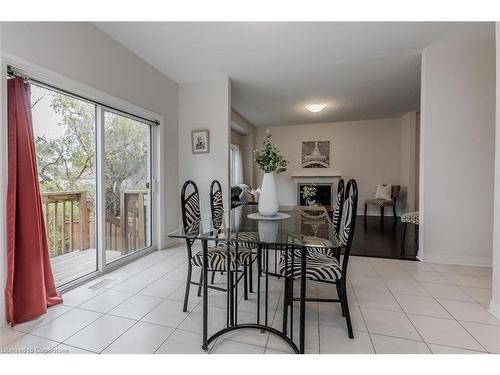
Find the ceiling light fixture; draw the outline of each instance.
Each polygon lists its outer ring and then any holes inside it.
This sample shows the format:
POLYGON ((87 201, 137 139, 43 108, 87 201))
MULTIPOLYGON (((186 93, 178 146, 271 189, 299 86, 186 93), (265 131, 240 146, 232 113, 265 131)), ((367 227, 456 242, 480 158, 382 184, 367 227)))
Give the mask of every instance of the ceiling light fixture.
POLYGON ((322 111, 326 106, 326 104, 309 104, 311 105, 307 105, 306 107, 309 111, 314 113, 322 111))

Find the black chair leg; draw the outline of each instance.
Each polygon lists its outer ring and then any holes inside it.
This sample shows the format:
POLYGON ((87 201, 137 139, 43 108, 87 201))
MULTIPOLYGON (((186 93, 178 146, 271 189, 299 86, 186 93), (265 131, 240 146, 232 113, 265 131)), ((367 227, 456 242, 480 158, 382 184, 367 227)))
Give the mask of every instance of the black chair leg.
POLYGON ((199 285, 197 295, 199 298, 201 295, 203 283, 203 272, 201 272, 200 275, 199 285))
POLYGON ((229 290, 230 308, 230 324, 232 327, 235 323, 234 314, 234 302, 235 304, 234 288, 238 286, 237 285, 234 280, 234 271, 228 271, 229 275, 229 281, 228 286, 229 290))
POLYGON ((288 287, 289 282, 289 278, 285 276, 284 281, 284 285, 283 306, 283 315, 282 324, 283 322, 282 333, 287 336, 288 316, 288 308, 289 302, 288 304, 289 296, 289 285, 288 287))
POLYGON ((364 218, 366 218, 367 214, 367 204, 365 204, 364 207, 364 218))
POLYGON ((249 271, 249 289, 250 293, 253 293, 253 271, 252 273, 253 264, 252 259, 250 254, 249 271))
MULTIPOLYGON (((337 291, 338 299, 342 301, 343 300, 342 291, 340 283, 340 281, 337 281, 336 285, 337 291)), ((341 303, 341 306, 342 316, 346 317, 345 316, 345 309, 343 303, 341 303)))
POLYGON ((396 207, 394 203, 393 208, 393 216, 395 220, 396 218, 396 207))
POLYGON ((381 206, 381 219, 383 222, 384 218, 384 206, 381 206))
POLYGON ((211 280, 211 284, 214 284, 215 279, 215 275, 216 271, 213 271, 212 273, 211 280))
POLYGON ((244 270, 244 300, 248 300, 248 261, 245 261, 244 270))
POLYGON ((406 236, 407 226, 407 222, 403 223, 402 235, 401 246, 401 254, 404 255, 405 253, 405 244, 406 236))
POLYGON ((189 296, 189 295, 191 284, 192 266, 190 262, 188 264, 188 268, 186 286, 185 295, 184 299, 183 312, 185 312, 187 311, 187 307, 189 296))
POLYGON ((349 338, 353 339, 354 337, 353 331, 348 304, 347 290, 346 289, 345 280, 343 280, 341 285, 342 291, 341 290, 342 298, 342 303, 344 307, 345 315, 347 326, 349 338))

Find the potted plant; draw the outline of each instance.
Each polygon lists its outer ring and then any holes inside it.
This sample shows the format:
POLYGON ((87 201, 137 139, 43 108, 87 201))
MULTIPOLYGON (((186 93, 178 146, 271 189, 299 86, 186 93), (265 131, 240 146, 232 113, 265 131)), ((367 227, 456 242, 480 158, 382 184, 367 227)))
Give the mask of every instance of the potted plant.
POLYGON ((259 150, 255 150, 255 161, 260 169, 264 172, 261 189, 258 207, 260 214, 264 216, 273 216, 277 214, 278 210, 278 203, 275 185, 274 176, 275 175, 286 171, 289 162, 283 157, 277 145, 271 145, 271 139, 272 135, 268 128, 263 144, 263 148, 259 150))

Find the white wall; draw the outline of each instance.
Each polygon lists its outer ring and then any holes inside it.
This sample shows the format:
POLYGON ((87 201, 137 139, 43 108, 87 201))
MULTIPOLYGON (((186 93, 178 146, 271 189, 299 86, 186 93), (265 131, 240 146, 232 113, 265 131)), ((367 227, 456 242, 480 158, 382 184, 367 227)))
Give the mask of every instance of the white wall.
MULTIPOLYGON (((320 173, 340 173, 345 179, 354 178, 358 181, 360 203, 357 210, 360 214, 364 209, 363 200, 374 196, 377 185, 385 183, 392 184, 401 184, 401 129, 404 118, 400 115, 392 118, 332 123, 311 124, 277 127, 271 127, 273 145, 277 144, 290 163, 287 172, 279 175, 277 179, 277 188, 279 192, 279 203, 283 205, 296 204, 296 192, 289 176, 305 171, 301 166, 301 153, 302 141, 330 140, 330 168, 316 170, 320 173)), ((260 147, 267 129, 259 127, 256 131, 256 146, 260 147)), ((380 209, 373 207, 369 207, 368 214, 379 215, 380 209)), ((261 184, 262 172, 258 171, 257 184, 261 184)), ((392 215, 392 210, 386 210, 385 215, 392 215)))
POLYGON ((215 179, 219 180, 223 189, 225 207, 228 208, 229 184, 229 151, 230 129, 230 78, 217 79, 183 84, 179 84, 179 192, 186 180, 191 179, 197 184, 200 193, 201 209, 204 226, 209 226, 210 208, 209 192, 211 182, 215 179), (210 153, 193 155, 191 145, 191 131, 196 129, 208 129, 210 140, 210 153))
POLYGON ((402 187, 400 195, 401 211, 404 212, 410 212, 415 210, 416 204, 416 191, 417 187, 416 174, 417 138, 416 140, 417 118, 417 112, 408 112, 401 117, 401 148, 400 171, 400 183, 402 187))
POLYGON ((254 163, 253 161, 254 157, 253 152, 255 147, 254 143, 255 127, 235 111, 232 109, 231 114, 232 128, 233 128, 231 141, 239 145, 242 154, 243 174, 243 182, 252 188, 256 185, 254 163), (235 132, 235 130, 239 132, 239 134, 235 132))
POLYGON ((425 49, 422 56, 421 127, 420 211, 422 220, 419 256, 427 261, 459 264, 492 265, 493 208, 495 107, 495 43, 492 38, 451 44, 431 46, 425 49))
POLYGON ((496 121, 495 144, 495 172, 494 195, 494 222, 493 245, 493 257, 492 261, 493 265, 492 286, 492 298, 490 304, 490 310, 496 317, 500 319, 500 23, 496 22, 496 121))
POLYGON ((235 131, 233 130, 231 130, 231 144, 240 145, 241 145, 242 141, 242 136, 235 131))

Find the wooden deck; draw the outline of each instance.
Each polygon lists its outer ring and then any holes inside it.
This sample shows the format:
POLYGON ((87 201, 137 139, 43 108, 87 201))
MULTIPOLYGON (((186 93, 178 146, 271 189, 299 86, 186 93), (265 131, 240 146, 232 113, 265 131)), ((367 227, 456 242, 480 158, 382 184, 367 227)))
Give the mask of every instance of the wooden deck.
MULTIPOLYGON (((51 259, 52 269, 56 285, 59 286, 80 277, 95 271, 97 267, 97 256, 96 249, 88 249, 86 250, 76 250, 51 259)), ((119 251, 111 250, 106 250, 106 258, 108 263, 118 258, 123 254, 119 251)))

